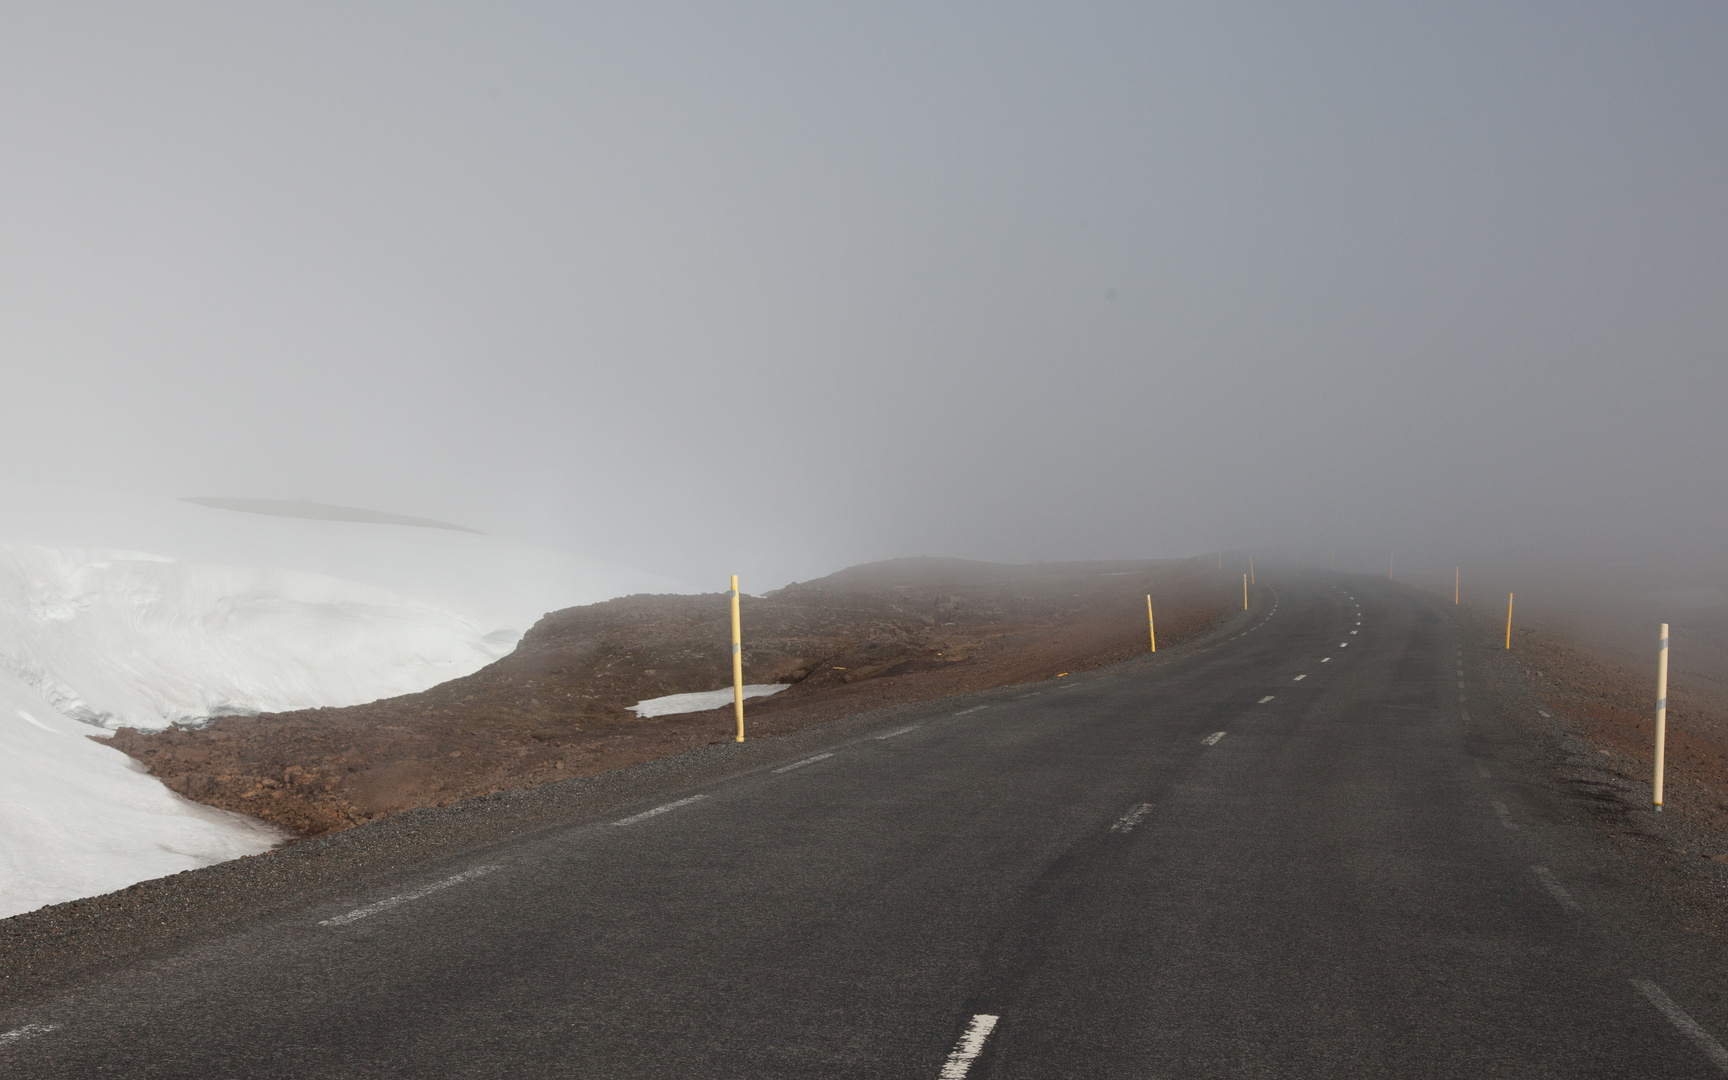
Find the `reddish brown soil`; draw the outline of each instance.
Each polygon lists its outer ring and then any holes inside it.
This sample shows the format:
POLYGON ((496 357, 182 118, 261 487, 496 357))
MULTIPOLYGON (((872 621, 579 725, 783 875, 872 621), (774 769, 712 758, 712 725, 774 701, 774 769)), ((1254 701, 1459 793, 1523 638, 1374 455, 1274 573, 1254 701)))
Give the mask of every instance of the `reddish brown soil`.
MULTIPOLYGON (((627 710, 636 701, 668 694, 726 687, 731 683, 728 596, 634 596, 549 614, 531 629, 512 654, 472 675, 411 695, 350 707, 220 719, 201 729, 145 733, 123 728, 112 741, 189 799, 267 819, 306 837, 338 830, 400 811, 619 768, 734 736, 732 709, 640 720, 627 710)), ((1146 651, 1145 595, 1155 597, 1160 645, 1175 645, 1213 626, 1236 606, 1235 582, 1192 561, 1011 566, 955 560, 904 559, 858 567, 742 602, 746 682, 790 682, 792 688, 746 706, 751 736, 772 737, 868 710, 1078 672, 1146 651)))
MULTIPOLYGON (((1644 670, 1637 670, 1611 657, 1546 634, 1520 631, 1513 642, 1527 682, 1559 718, 1598 749, 1607 769, 1648 788, 1653 770, 1655 659, 1653 654, 1644 670)), ((1669 684, 1665 745, 1665 817, 1676 813, 1691 819, 1715 843, 1715 853, 1728 853, 1728 701, 1713 686, 1669 684)))

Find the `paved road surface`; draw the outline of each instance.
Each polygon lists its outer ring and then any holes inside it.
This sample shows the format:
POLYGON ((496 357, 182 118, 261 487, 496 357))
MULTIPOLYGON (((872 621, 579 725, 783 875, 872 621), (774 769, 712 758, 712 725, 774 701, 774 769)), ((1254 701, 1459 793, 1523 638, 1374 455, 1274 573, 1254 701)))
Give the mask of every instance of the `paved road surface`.
POLYGON ((0 1014, 0 1065, 23 1077, 1110 1077, 1721 1076, 1728 1058, 1712 1036, 1728 1034, 1718 974, 1658 925, 1636 883, 1603 872, 1594 836, 1532 770, 1507 711, 1527 706, 1481 689, 1492 655, 1449 610, 1390 583, 1290 572, 1260 586, 1251 630, 1179 660, 980 696, 910 726, 865 733, 809 758, 709 784, 606 821, 579 823, 88 982, 23 1013, 0 1014))

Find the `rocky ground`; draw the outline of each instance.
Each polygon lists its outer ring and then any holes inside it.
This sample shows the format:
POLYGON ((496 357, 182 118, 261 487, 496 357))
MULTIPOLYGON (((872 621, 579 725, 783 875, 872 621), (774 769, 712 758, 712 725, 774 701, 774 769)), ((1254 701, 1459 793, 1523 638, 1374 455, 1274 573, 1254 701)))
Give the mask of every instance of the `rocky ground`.
MULTIPOLYGON (((470 676, 419 693, 358 706, 218 719, 206 727, 149 733, 123 728, 112 741, 189 799, 267 819, 304 837, 329 833, 402 811, 615 770, 735 736, 732 708, 639 720, 627 707, 646 698, 731 685, 728 595, 702 596, 636 596, 550 613, 531 629, 511 655, 470 676)), ((751 737, 772 738, 869 710, 1088 670, 1146 651, 1145 596, 1155 599, 1160 643, 1173 646, 1206 630, 1239 606, 1238 579, 1196 561, 1002 565, 959 560, 905 559, 861 566, 742 602, 746 683, 788 682, 789 689, 746 706, 751 737)))
MULTIPOLYGON (((1616 779, 1643 812, 1651 808, 1656 660, 1654 647, 1643 664, 1580 646, 1559 636, 1526 630, 1515 632, 1511 659, 1555 725, 1589 744, 1598 758, 1597 766, 1616 779)), ((1660 838, 1678 853, 1728 863, 1728 695, 1702 681, 1687 685, 1670 681, 1665 742, 1665 805, 1661 815, 1640 813, 1636 829, 1627 824, 1623 837, 1660 838)))

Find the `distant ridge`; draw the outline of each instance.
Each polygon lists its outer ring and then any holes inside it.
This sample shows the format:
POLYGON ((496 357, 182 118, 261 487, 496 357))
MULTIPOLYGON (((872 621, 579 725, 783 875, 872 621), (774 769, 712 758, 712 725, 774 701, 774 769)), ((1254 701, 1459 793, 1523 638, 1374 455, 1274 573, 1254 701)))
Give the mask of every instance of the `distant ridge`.
POLYGON ((436 520, 365 509, 318 503, 307 499, 293 500, 201 497, 192 497, 179 500, 206 507, 262 515, 432 528, 484 535, 480 530, 436 520))

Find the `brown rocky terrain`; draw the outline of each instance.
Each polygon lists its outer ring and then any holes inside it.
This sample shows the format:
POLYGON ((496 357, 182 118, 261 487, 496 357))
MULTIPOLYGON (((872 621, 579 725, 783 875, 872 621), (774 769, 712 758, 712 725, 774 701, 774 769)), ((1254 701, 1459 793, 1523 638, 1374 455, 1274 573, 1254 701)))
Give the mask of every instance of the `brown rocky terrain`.
MULTIPOLYGON (((217 719, 205 727, 149 733, 123 728, 112 741, 180 793, 199 802, 260 817, 307 837, 324 834, 406 810, 620 768, 734 736, 732 708, 639 720, 627 707, 643 699, 731 685, 728 594, 628 597, 548 614, 528 632, 513 653, 480 671, 418 693, 357 706, 217 719)), ((1146 652, 1145 596, 1154 595, 1161 647, 1199 635, 1238 607, 1237 580, 1197 561, 1006 565, 942 559, 904 559, 862 566, 741 602, 746 683, 790 683, 790 689, 746 705, 750 737, 774 737, 867 710, 1079 672, 1146 652)))
MULTIPOLYGON (((1649 799, 1653 767, 1655 659, 1654 647, 1643 665, 1577 644, 1557 634, 1522 630, 1515 632, 1513 654, 1528 686, 1550 709, 1554 719, 1594 747, 1603 768, 1649 799)), ((1690 680, 1690 684, 1670 681, 1665 740, 1665 817, 1670 833, 1679 828, 1688 838, 1679 844, 1688 852, 1728 860, 1728 697, 1706 680, 1690 680)))

